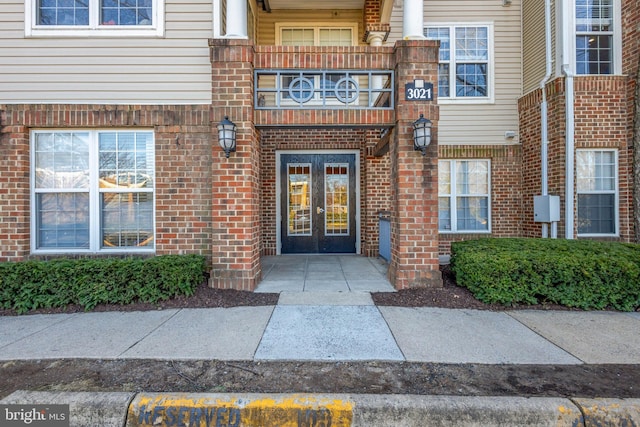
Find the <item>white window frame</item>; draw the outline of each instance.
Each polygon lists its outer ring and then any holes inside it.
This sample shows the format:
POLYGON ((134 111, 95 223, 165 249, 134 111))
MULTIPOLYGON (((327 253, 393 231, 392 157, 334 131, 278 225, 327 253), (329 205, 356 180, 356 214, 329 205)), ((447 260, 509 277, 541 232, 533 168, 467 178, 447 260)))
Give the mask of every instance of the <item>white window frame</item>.
MULTIPOLYGON (((428 28, 448 28, 450 40, 449 79, 450 88, 449 97, 442 97, 438 96, 438 103, 443 104, 493 104, 495 101, 495 75, 494 22, 463 22, 461 23, 425 23, 424 27, 425 33, 428 28), (456 69, 455 50, 455 32, 456 28, 466 28, 469 27, 487 27, 487 43, 488 54, 487 63, 487 80, 488 92, 486 97, 457 97, 455 94, 456 69)), ((438 86, 438 82, 433 86, 438 86)))
POLYGON ((574 0, 571 3, 572 11, 570 19, 565 20, 564 24, 569 26, 572 36, 571 40, 567 41, 571 47, 570 51, 572 56, 571 62, 577 75, 591 75, 589 74, 577 74, 577 52, 576 39, 578 35, 599 34, 612 34, 612 73, 603 75, 620 75, 622 72, 622 31, 621 8, 621 0, 613 0, 612 23, 613 27, 613 31, 604 33, 596 32, 587 32, 577 31, 576 1, 574 0))
POLYGON ((439 159, 439 168, 441 162, 445 162, 449 165, 450 179, 450 190, 449 194, 438 194, 438 201, 443 197, 447 197, 449 201, 450 219, 451 229, 439 229, 439 233, 444 234, 490 234, 492 227, 491 172, 491 159, 464 159, 439 159), (487 177, 488 193, 484 194, 478 193, 471 194, 466 196, 473 197, 487 197, 487 202, 488 216, 487 220, 488 222, 486 230, 469 230, 465 229, 459 230, 457 224, 457 199, 458 195, 456 189, 457 181, 455 162, 475 162, 485 162, 487 166, 487 177))
POLYGON ((159 37, 164 37, 165 27, 165 0, 152 0, 153 16, 153 21, 151 26, 100 25, 99 20, 101 0, 87 0, 89 3, 89 25, 75 26, 37 25, 38 0, 25 0, 25 37, 159 37))
MULTIPOLYGON (((30 132, 30 160, 32 166, 30 172, 30 198, 32 210, 30 229, 31 239, 31 253, 36 254, 127 253, 142 253, 153 254, 156 250, 156 187, 155 176, 157 172, 154 167, 153 185, 147 192, 152 194, 152 201, 153 211, 152 215, 153 243, 152 247, 124 247, 104 248, 100 242, 101 234, 100 194, 111 191, 99 188, 99 133, 126 132, 149 132, 155 135, 153 129, 142 128, 133 130, 120 128, 106 129, 35 129, 30 132), (36 164, 35 135, 40 134, 57 133, 89 133, 89 188, 85 189, 58 191, 54 189, 43 189, 43 191, 36 191, 35 185, 36 181, 36 164), (74 192, 89 193, 89 248, 37 248, 37 211, 38 207, 37 200, 37 194, 46 193, 71 193, 74 192)), ((155 159, 155 146, 152 153, 155 159)))
POLYGON ((619 237, 619 179, 618 174, 619 169, 618 150, 616 149, 598 148, 590 148, 588 149, 580 149, 576 150, 577 153, 582 152, 613 152, 614 156, 614 190, 580 190, 578 186, 578 180, 580 177, 578 176, 579 170, 577 166, 578 158, 576 154, 576 224, 580 220, 578 213, 578 200, 580 194, 614 194, 614 233, 576 233, 580 237, 619 237))
MULTIPOLYGON (((319 46, 320 36, 320 31, 324 29, 347 29, 351 31, 351 46, 357 46, 357 33, 358 25, 355 23, 334 23, 323 22, 319 23, 276 23, 276 45, 282 45, 282 30, 314 30, 314 46, 319 46)), ((314 90, 316 91, 311 99, 304 103, 306 105, 320 105, 322 101, 320 96, 321 86, 321 82, 317 75, 314 79, 314 90)), ((280 105, 287 106, 292 106, 299 105, 299 102, 289 98, 283 98, 280 105)), ((344 105, 343 103, 331 96, 327 96, 326 105, 344 105)), ((359 96, 349 104, 359 105, 359 96)))
POLYGON ((357 41, 358 23, 342 23, 320 22, 308 23, 310 24, 298 23, 275 23, 276 39, 276 45, 282 45, 282 30, 285 29, 300 29, 298 30, 306 29, 314 31, 314 46, 319 46, 319 35, 321 29, 347 29, 351 30, 351 46, 357 46, 357 41))

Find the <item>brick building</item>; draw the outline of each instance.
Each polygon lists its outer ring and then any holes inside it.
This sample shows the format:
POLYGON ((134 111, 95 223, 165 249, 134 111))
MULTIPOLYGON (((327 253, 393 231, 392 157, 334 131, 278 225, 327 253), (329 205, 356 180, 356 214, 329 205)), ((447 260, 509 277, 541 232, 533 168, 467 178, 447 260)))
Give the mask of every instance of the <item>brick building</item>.
POLYGON ((291 253, 351 253, 377 257, 381 237, 390 244, 390 279, 397 289, 440 285, 439 260, 449 254, 451 241, 486 236, 515 236, 635 240, 633 203, 633 129, 635 82, 639 57, 638 2, 631 0, 473 0, 459 3, 445 0, 353 0, 314 2, 283 0, 176 0, 56 2, 5 0, 0 13, 0 262, 61 256, 145 255, 200 252, 211 261, 211 286, 251 290, 262 280, 261 256, 291 253), (415 150, 414 125, 422 115, 431 122, 431 142, 424 151, 415 150), (224 151, 220 148, 219 124, 235 124, 235 149, 224 151), (391 235, 380 237, 380 213, 389 213, 391 235))

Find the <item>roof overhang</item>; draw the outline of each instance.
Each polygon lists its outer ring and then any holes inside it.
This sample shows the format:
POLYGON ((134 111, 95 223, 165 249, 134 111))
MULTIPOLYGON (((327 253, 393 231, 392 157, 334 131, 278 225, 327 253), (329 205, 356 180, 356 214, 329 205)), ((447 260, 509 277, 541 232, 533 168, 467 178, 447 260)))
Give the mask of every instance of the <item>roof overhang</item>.
POLYGON ((310 1, 288 0, 258 0, 258 3, 267 11, 274 9, 280 10, 283 9, 309 10, 328 9, 362 9, 364 6, 364 0, 322 0, 310 1))

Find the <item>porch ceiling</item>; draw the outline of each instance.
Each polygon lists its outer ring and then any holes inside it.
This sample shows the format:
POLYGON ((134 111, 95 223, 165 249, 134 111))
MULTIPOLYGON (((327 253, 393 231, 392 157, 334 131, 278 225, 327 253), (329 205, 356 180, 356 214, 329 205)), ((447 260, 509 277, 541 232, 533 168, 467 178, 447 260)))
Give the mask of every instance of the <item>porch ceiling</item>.
POLYGON ((267 3, 271 9, 307 9, 311 10, 324 9, 362 9, 364 6, 364 0, 321 0, 311 1, 289 0, 268 0, 267 3))

